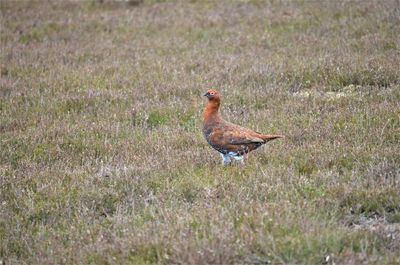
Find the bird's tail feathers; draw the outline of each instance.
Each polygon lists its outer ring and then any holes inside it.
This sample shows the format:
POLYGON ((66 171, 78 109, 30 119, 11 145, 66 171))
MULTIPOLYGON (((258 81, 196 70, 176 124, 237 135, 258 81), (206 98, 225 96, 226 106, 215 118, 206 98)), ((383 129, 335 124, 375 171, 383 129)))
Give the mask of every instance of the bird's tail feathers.
POLYGON ((284 138, 284 136, 282 135, 275 135, 263 134, 262 137, 262 139, 266 142, 276 139, 280 138, 284 138))

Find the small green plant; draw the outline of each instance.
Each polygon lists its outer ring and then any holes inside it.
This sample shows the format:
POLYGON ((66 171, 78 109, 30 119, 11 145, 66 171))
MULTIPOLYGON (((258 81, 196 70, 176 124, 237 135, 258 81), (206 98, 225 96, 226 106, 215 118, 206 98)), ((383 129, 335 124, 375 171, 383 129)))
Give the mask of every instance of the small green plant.
POLYGON ((146 120, 147 125, 151 128, 152 128, 163 125, 167 123, 169 119, 169 116, 164 113, 157 111, 152 111, 154 112, 150 112, 147 119, 146 120))
POLYGON ((184 129, 185 131, 194 133, 198 129, 197 127, 198 117, 197 117, 192 113, 184 115, 178 115, 180 124, 184 129))

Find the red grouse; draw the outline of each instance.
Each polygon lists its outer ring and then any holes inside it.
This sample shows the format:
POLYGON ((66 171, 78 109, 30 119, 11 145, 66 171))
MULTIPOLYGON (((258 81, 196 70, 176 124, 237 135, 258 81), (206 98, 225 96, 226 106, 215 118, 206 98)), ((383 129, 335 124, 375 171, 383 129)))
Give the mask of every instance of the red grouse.
POLYGON ((243 156, 251 151, 252 151, 271 140, 284 137, 280 135, 274 135, 262 134, 240 126, 224 121, 221 117, 219 111, 221 100, 221 96, 218 91, 211 89, 204 94, 208 99, 208 101, 203 114, 203 133, 207 141, 213 148, 219 152, 223 160, 223 164, 226 165, 230 163, 232 158, 243 163, 243 156))

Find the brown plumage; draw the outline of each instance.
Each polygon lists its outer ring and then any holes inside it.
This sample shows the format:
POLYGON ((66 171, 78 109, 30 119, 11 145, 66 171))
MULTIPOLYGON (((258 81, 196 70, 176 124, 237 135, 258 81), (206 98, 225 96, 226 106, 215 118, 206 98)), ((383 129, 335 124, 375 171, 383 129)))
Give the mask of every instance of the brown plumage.
POLYGON ((280 135, 274 135, 262 134, 240 126, 228 122, 223 120, 220 115, 219 110, 221 99, 220 93, 218 91, 210 89, 204 96, 208 97, 208 101, 203 114, 203 133, 208 143, 216 150, 220 153, 223 160, 224 165, 229 164, 232 158, 239 161, 242 161, 244 155, 256 149, 271 140, 284 137, 280 135))

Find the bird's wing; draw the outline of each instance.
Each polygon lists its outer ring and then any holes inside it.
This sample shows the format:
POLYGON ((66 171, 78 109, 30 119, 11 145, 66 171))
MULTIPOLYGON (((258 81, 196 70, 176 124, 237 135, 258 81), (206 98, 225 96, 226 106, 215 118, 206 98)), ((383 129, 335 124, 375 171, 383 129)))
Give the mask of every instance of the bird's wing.
POLYGON ((228 122, 225 122, 219 126, 215 131, 218 136, 216 136, 226 144, 237 145, 245 144, 260 143, 265 143, 265 142, 260 136, 259 138, 259 134, 247 128, 236 125, 228 122))
POLYGON ((226 130, 228 131, 224 131, 223 136, 225 139, 227 143, 236 145, 245 144, 259 143, 263 143, 265 142, 262 138, 257 137, 246 131, 236 130, 226 130))

